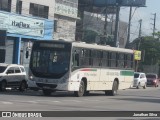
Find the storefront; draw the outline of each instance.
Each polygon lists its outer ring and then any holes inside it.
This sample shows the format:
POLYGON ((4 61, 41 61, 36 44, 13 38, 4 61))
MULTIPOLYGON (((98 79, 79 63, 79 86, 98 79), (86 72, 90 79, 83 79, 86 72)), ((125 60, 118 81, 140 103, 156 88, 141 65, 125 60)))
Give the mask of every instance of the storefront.
POLYGON ((32 17, 19 15, 11 13, 5 12, 0 12, 0 33, 4 33, 5 34, 0 34, 0 59, 0 63, 7 63, 11 64, 12 63, 17 64, 21 64, 25 66, 28 65, 29 61, 30 53, 33 41, 38 40, 52 40, 53 38, 53 20, 43 19, 32 17), (26 55, 25 57, 26 51, 28 54, 28 58, 26 55))

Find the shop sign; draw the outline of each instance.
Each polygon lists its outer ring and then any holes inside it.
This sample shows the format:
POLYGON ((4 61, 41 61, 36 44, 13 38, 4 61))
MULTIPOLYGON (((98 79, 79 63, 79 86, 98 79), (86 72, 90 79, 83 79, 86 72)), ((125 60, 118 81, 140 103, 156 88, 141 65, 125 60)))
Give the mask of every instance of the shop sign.
POLYGON ((76 18, 77 18, 77 15, 78 9, 75 7, 68 6, 63 4, 57 3, 55 5, 55 13, 58 14, 71 17, 76 18))
POLYGON ((36 19, 23 16, 8 14, 0 13, 0 28, 5 29, 6 29, 8 33, 18 34, 25 35, 34 36, 43 37, 44 35, 44 20, 40 20, 36 19))

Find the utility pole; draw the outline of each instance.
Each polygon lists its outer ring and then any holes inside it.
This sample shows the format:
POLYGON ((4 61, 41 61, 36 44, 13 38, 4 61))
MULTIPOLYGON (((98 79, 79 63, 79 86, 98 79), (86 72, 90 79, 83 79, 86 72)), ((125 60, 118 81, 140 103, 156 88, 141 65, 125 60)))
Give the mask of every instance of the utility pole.
POLYGON ((105 38, 105 45, 107 41, 106 42, 107 38, 107 27, 108 23, 107 18, 108 20, 108 13, 107 6, 106 4, 105 13, 105 17, 104 30, 104 37, 102 38, 105 38))
POLYGON ((114 16, 112 14, 111 21, 111 35, 113 35, 113 25, 114 19, 113 21, 114 16))
POLYGON ((119 47, 119 37, 118 39, 119 31, 119 18, 120 6, 118 2, 117 1, 116 10, 116 16, 115 29, 114 42, 115 42, 114 46, 117 47, 119 47))
MULTIPOLYGON (((139 22, 140 27, 139 28, 139 33, 138 38, 140 39, 138 45, 138 51, 141 43, 141 35, 142 29, 141 31, 142 27, 142 19, 140 19, 139 22)), ((138 59, 136 62, 136 73, 138 71, 139 63, 138 59)))
POLYGON ((107 22, 108 16, 107 11, 107 7, 106 5, 105 12, 105 17, 104 30, 104 34, 106 37, 107 33, 107 28, 108 20, 107 22))
POLYGON ((142 27, 141 29, 142 25, 142 19, 140 19, 139 22, 140 25, 139 30, 139 37, 138 35, 139 39, 141 37, 142 27))
POLYGON ((142 29, 141 31, 142 27, 141 29, 142 25, 142 19, 140 19, 139 22, 140 25, 139 30, 139 36, 138 37, 140 40, 138 44, 138 51, 141 43, 141 35, 142 29))
POLYGON ((156 13, 152 14, 154 15, 154 20, 153 18, 154 23, 152 24, 153 26, 153 39, 155 35, 156 26, 155 28, 156 22, 156 13))
POLYGON ((132 7, 130 7, 129 22, 128 27, 128 31, 127 40, 125 48, 127 48, 129 44, 130 40, 130 29, 131 23, 132 11, 132 7))

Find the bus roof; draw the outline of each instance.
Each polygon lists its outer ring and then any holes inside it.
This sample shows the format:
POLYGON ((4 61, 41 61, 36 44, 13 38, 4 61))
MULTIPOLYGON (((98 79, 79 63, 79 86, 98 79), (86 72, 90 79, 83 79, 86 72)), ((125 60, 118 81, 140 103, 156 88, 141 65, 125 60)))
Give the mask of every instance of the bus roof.
POLYGON ((90 44, 82 42, 72 42, 72 46, 85 48, 94 49, 92 48, 100 50, 114 51, 116 52, 116 51, 128 53, 134 53, 134 51, 130 49, 121 48, 113 47, 112 47, 108 45, 104 45, 90 44))
POLYGON ((84 48, 95 49, 102 50, 113 51, 118 52, 116 51, 121 52, 130 53, 134 53, 134 50, 122 48, 112 47, 108 45, 103 45, 91 44, 83 42, 72 41, 58 40, 39 40, 34 42, 50 42, 65 43, 71 43, 72 45, 72 46, 84 48))

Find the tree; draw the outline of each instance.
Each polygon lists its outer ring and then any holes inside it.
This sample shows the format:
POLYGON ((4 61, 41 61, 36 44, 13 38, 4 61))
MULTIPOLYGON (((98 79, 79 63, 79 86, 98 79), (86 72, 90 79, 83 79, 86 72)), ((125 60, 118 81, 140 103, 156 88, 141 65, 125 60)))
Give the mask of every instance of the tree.
POLYGON ((159 40, 160 38, 160 31, 157 32, 153 34, 156 36, 159 40))
POLYGON ((158 39, 151 37, 153 36, 146 36, 144 37, 138 38, 132 42, 132 48, 137 49, 138 49, 138 45, 139 46, 139 50, 143 52, 145 52, 145 54, 143 62, 141 62, 142 64, 147 65, 151 65, 160 64, 160 51, 159 53, 160 49, 160 44, 159 40, 156 40, 158 39))
POLYGON ((90 30, 85 30, 84 33, 83 41, 87 43, 95 43, 96 37, 98 34, 97 32, 90 30))

